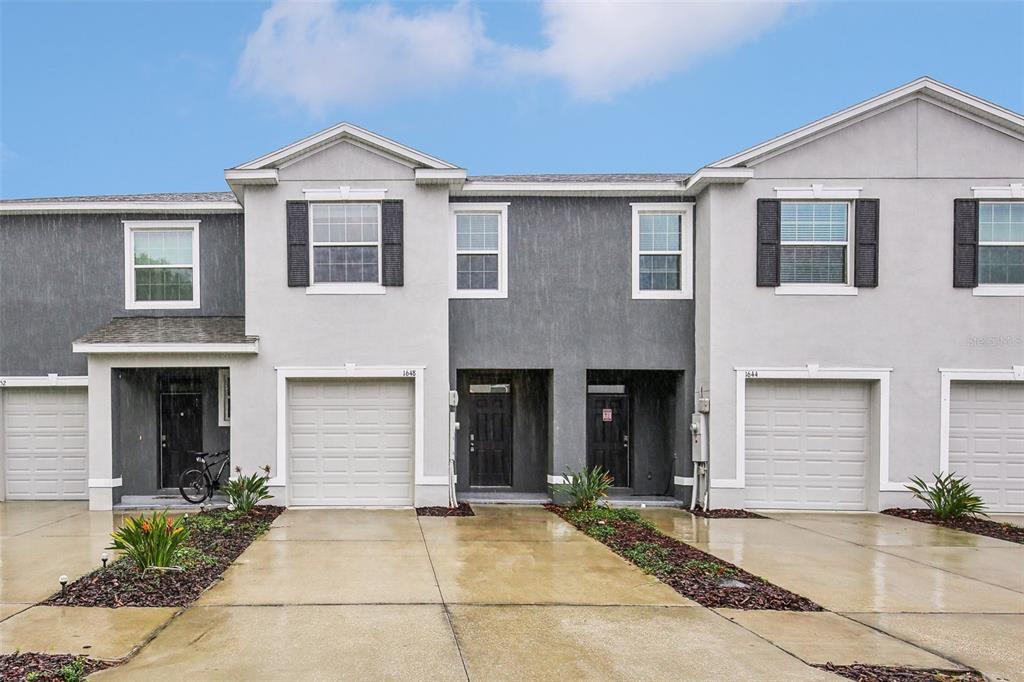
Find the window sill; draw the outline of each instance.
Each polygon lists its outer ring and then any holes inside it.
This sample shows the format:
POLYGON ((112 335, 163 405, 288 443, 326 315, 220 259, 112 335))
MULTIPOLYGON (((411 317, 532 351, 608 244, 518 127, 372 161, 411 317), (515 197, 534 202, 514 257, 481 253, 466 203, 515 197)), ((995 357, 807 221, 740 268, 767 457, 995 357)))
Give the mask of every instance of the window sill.
POLYGON ((158 310, 181 309, 200 309, 200 301, 126 301, 125 310, 158 310))
POLYGON ((814 285, 790 284, 776 287, 774 290, 775 295, 812 296, 854 296, 858 294, 858 288, 853 286, 843 285, 814 285))
POLYGON ((972 290, 974 296, 1005 297, 1024 297, 1024 284, 1005 284, 1001 285, 997 284, 990 284, 986 285, 979 285, 972 290))
POLYGON ((307 286, 305 292, 308 295, 382 295, 387 293, 386 288, 380 284, 372 283, 324 283, 307 286))
POLYGON ((690 292, 679 290, 634 290, 632 293, 632 300, 686 300, 694 298, 690 292))
POLYGON ((507 290, 496 290, 482 289, 480 290, 455 290, 449 292, 449 299, 508 299, 507 290))

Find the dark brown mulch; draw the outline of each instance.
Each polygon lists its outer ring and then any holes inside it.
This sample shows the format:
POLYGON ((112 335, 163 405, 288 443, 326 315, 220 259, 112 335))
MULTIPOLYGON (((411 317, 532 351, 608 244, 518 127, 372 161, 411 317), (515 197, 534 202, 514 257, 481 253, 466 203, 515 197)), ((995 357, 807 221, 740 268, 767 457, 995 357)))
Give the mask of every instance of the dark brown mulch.
POLYGON ((444 506, 438 506, 416 507, 417 516, 446 517, 452 516, 455 517, 466 517, 475 516, 474 511, 468 503, 462 502, 456 507, 452 508, 444 506))
MULTIPOLYGON (((754 610, 821 611, 821 607, 808 599, 779 587, 736 566, 663 534, 653 528, 634 521, 607 520, 586 525, 573 524, 580 530, 600 541, 625 559, 654 575, 682 595, 706 607, 754 610), (655 566, 644 566, 629 555, 638 543, 648 543, 659 546, 661 555, 655 566), (612 526, 616 532, 604 537, 595 537, 593 527, 597 525, 612 526), (729 586, 724 581, 738 581, 746 586, 729 586)), ((570 523, 566 508, 550 504, 545 507, 570 523)))
POLYGON ((768 518, 761 515, 741 509, 717 509, 705 510, 700 507, 695 507, 689 511, 695 516, 714 519, 719 518, 763 519, 768 518))
POLYGON ((895 666, 884 666, 857 664, 838 666, 830 663, 814 666, 858 682, 984 682, 984 677, 973 671, 965 671, 930 669, 923 669, 895 666))
MULTIPOLYGON (((0 680, 23 681, 32 673, 37 673, 39 677, 33 678, 41 682, 63 682, 67 677, 61 672, 66 666, 72 669, 79 668, 83 677, 97 671, 119 665, 121 661, 107 661, 64 654, 23 653, 0 655, 0 680)), ((72 676, 71 679, 78 679, 72 676)))
POLYGON ((1024 527, 1006 523, 1002 523, 979 517, 969 517, 944 520, 937 517, 928 509, 912 509, 892 508, 881 511, 881 513, 906 519, 928 523, 993 538, 1024 544, 1024 527))
POLYGON ((203 557, 190 562, 184 570, 162 571, 141 571, 129 560, 122 558, 67 585, 66 594, 58 592, 42 603, 50 605, 85 606, 114 608, 126 606, 177 607, 188 605, 216 582, 227 568, 255 539, 269 528, 270 524, 285 508, 260 504, 246 515, 221 509, 210 510, 190 517, 190 535, 187 545, 201 552, 203 557))

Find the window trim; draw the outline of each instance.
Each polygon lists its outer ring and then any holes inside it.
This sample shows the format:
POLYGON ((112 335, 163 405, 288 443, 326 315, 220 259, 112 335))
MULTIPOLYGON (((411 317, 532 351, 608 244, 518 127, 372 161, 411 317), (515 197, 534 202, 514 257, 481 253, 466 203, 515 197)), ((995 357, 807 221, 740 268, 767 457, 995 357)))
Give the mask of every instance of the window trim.
POLYGON ((200 309, 201 275, 200 243, 199 234, 200 220, 123 220, 124 240, 124 293, 126 310, 157 309, 200 309), (193 295, 190 301, 135 301, 134 235, 138 231, 167 231, 169 230, 192 230, 192 273, 193 295))
MULTIPOLYGON (((978 282, 972 290, 973 296, 994 297, 1024 297, 1024 282, 1018 283, 980 283, 980 272, 978 282)), ((978 233, 978 252, 983 247, 1020 247, 1024 246, 1024 241, 1002 242, 982 241, 980 227, 981 204, 1024 204, 1020 199, 1008 199, 1004 197, 993 197, 978 201, 978 214, 979 218, 978 233)))
POLYGON ((383 240, 382 205, 380 201, 369 201, 362 199, 355 201, 344 201, 340 200, 330 201, 321 200, 308 202, 309 207, 307 212, 309 253, 309 283, 306 289, 306 294, 315 295, 326 294, 330 295, 345 294, 386 294, 386 289, 382 283, 382 262, 383 240), (313 206, 324 205, 375 206, 377 214, 378 237, 376 242, 315 242, 313 230, 313 206), (377 250, 377 268, 378 276, 376 282, 315 282, 315 246, 375 246, 377 250))
POLYGON ((499 299, 508 298, 508 212, 509 202, 491 203, 460 202, 449 204, 450 211, 449 244, 449 299, 499 299), (458 289, 457 284, 457 257, 460 253, 457 247, 457 220, 459 214, 499 214, 498 275, 498 289, 458 289))
POLYGON ((858 287, 854 284, 855 250, 855 217, 856 203, 854 199, 846 198, 831 198, 805 199, 780 199, 780 217, 782 204, 846 204, 848 208, 847 215, 847 236, 845 242, 801 241, 783 241, 780 230, 779 245, 780 254, 783 245, 808 246, 841 244, 846 246, 845 283, 789 283, 781 282, 781 270, 780 274, 780 283, 774 290, 775 295, 849 296, 858 295, 858 287))
POLYGON ((672 203, 631 203, 632 214, 631 227, 631 268, 632 298, 636 300, 667 299, 693 299, 694 244, 693 237, 693 202, 674 202, 672 203), (640 290, 640 216, 644 214, 680 214, 680 251, 643 252, 647 254, 660 255, 678 255, 680 259, 680 288, 673 290, 640 290))
POLYGON ((222 427, 229 427, 231 424, 231 408, 230 385, 230 369, 223 368, 218 370, 218 425, 222 427))

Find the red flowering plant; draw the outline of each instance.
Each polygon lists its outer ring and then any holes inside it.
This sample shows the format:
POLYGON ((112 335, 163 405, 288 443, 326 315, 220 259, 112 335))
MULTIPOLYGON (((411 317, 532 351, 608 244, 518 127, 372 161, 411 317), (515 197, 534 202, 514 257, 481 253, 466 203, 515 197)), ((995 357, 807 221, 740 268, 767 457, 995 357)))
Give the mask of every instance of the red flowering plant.
POLYGON ((150 516, 128 517, 120 529, 112 533, 112 545, 106 549, 118 550, 141 570, 175 568, 178 553, 188 539, 189 532, 180 519, 170 517, 164 512, 155 512, 150 516))

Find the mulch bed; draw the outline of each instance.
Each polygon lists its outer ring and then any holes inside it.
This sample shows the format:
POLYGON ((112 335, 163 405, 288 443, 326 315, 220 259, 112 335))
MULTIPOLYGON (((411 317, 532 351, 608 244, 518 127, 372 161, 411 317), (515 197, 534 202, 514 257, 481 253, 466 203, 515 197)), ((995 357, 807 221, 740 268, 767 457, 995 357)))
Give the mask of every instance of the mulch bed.
POLYGON ((546 508, 604 544, 627 560, 655 576, 684 596, 706 607, 752 610, 821 611, 821 607, 808 599, 772 584, 729 563, 661 533, 628 510, 608 510, 609 515, 633 516, 635 520, 614 518, 582 524, 574 523, 565 507, 549 504, 546 508), (731 586, 728 581, 738 581, 746 586, 731 586), (645 550, 637 555, 637 544, 645 550), (600 530, 594 526, 606 526, 600 530))
POLYGON ((882 666, 858 664, 839 666, 829 663, 815 667, 858 682, 984 682, 984 677, 973 671, 965 671, 930 669, 923 669, 895 666, 882 666))
POLYGON ((119 665, 120 661, 107 661, 64 654, 22 653, 0 655, 0 680, 22 681, 27 679, 30 674, 35 673, 39 676, 32 678, 41 682, 63 682, 68 679, 78 679, 100 670, 119 665), (65 670, 71 674, 65 675, 65 670), (80 678, 73 675, 79 674, 80 678))
POLYGON ((768 518, 761 515, 741 509, 717 509, 705 510, 699 506, 689 510, 692 515, 700 517, 713 519, 717 518, 764 519, 768 518))
POLYGON ((463 502, 456 507, 452 508, 444 506, 438 506, 416 507, 417 516, 444 517, 452 516, 457 517, 465 517, 476 516, 469 503, 463 502))
POLYGON ((222 573, 253 541, 267 530, 272 522, 285 508, 260 504, 246 516, 220 508, 189 516, 190 536, 186 545, 200 552, 183 570, 163 571, 142 571, 126 558, 117 559, 105 569, 99 569, 67 585, 66 594, 58 592, 42 603, 49 605, 102 607, 114 608, 126 606, 179 607, 188 605, 219 580, 222 573))
POLYGON ((892 508, 881 511, 881 513, 906 519, 928 523, 993 538, 1024 544, 1024 527, 1006 523, 1001 523, 983 518, 968 517, 957 519, 942 520, 936 517, 929 509, 912 509, 892 508))

